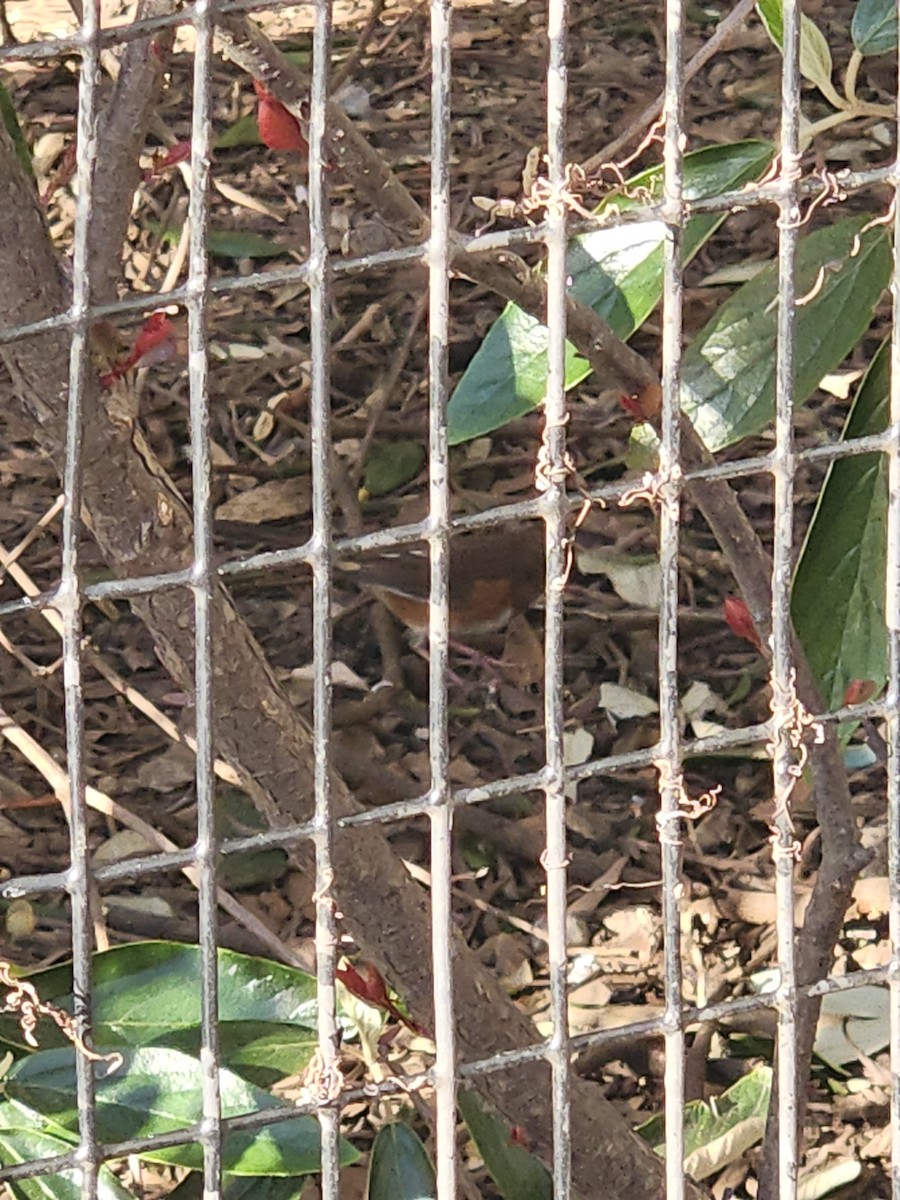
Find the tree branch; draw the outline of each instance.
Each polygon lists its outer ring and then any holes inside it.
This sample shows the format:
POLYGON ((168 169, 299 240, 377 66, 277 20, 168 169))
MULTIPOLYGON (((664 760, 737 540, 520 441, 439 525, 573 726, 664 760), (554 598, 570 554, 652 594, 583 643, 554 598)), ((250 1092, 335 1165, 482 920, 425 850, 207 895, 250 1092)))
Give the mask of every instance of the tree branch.
MULTIPOLYGON (((273 827, 309 820, 313 810, 314 781, 311 733, 278 687, 263 654, 223 590, 215 595, 213 643, 216 647, 215 742, 220 755, 240 772, 252 797, 273 827)), ((139 427, 119 412, 107 411, 89 378, 97 415, 84 428, 84 504, 91 529, 107 561, 123 577, 182 570, 193 560, 190 512, 142 438, 139 427)), ((381 830, 370 827, 341 828, 336 836, 333 898, 364 957, 373 961, 403 996, 416 1022, 432 1027, 432 980, 426 947, 431 943, 427 895, 412 882, 381 830)), ((0 328, 40 319, 65 309, 65 288, 42 214, 17 162, 9 135, 0 128, 0 271, 8 283, 0 292, 0 328)), ((572 1143, 575 1190, 580 1196, 611 1200, 628 1195, 640 1200, 658 1200, 665 1190, 661 1163, 594 1085, 573 1077, 572 1143)), ((535 1044, 535 1029, 454 929, 454 999, 461 1060, 474 1061, 535 1044)), ((68 336, 55 332, 0 346, 22 400, 35 422, 35 437, 63 475, 68 374, 68 336)), ((486 1102, 511 1126, 520 1126, 545 1162, 552 1156, 550 1068, 540 1061, 476 1077, 473 1083, 486 1102)), ((185 690, 192 690, 194 624, 192 599, 187 589, 167 589, 132 601, 132 606, 151 631, 163 663, 185 690)), ((337 817, 346 817, 362 810, 336 774, 331 784, 337 817)), ((306 839, 291 851, 294 861, 309 880, 313 878, 313 849, 306 839)), ((703 1193, 689 1185, 688 1194, 695 1200, 703 1193)))
MULTIPOLYGON (((98 149, 93 182, 91 236, 91 259, 92 303, 105 303, 115 299, 122 275, 122 251, 130 219, 134 194, 140 181, 139 155, 145 146, 148 128, 158 109, 164 74, 174 37, 174 29, 170 28, 153 37, 137 39, 126 46, 112 94, 98 123, 97 140, 98 149)), ((136 20, 168 14, 177 8, 177 0, 141 0, 136 20)))

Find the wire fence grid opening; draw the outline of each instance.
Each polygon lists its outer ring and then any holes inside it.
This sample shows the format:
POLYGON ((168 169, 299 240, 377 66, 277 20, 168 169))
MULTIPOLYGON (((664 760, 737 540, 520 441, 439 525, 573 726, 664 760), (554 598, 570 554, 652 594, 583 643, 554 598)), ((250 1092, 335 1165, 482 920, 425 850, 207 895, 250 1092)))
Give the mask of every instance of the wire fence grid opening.
POLYGON ((699 17, 679 0, 626 6, 333 4, 210 0, 27 6, 8 0, 0 9, 3 475, 9 500, 0 544, 2 955, 0 1180, 9 1196, 237 1195, 261 1184, 288 1200, 315 1178, 322 1195, 655 1197, 836 1195, 847 1186, 900 1200, 900 347, 897 332, 897 3, 722 0, 699 17))

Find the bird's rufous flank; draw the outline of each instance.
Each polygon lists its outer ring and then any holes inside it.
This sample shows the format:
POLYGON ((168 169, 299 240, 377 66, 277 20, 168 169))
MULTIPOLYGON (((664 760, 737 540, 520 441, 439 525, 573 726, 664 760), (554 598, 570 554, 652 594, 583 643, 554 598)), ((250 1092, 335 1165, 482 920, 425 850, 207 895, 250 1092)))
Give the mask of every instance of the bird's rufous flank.
MULTIPOLYGON (((544 526, 541 521, 526 521, 480 530, 450 538, 449 615, 451 636, 461 639, 502 630, 512 617, 527 610, 543 591, 545 567, 544 526)), ((426 548, 401 546, 391 553, 360 560, 354 576, 359 583, 370 588, 383 604, 412 631, 420 636, 428 631, 430 565, 426 548)))

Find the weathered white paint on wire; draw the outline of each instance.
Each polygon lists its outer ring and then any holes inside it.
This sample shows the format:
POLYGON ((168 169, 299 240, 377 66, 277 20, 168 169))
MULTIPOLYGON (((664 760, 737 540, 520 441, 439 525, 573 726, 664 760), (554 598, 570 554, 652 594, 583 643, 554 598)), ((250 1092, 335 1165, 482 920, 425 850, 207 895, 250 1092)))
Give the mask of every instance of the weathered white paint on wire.
POLYGON ((567 984, 567 840, 564 723, 564 639, 563 584, 568 566, 564 538, 568 511, 567 494, 568 477, 566 435, 567 409, 565 382, 568 272, 567 267, 567 162, 566 158, 568 83, 567 59, 569 10, 567 0, 548 0, 547 130, 549 202, 546 209, 548 362, 541 458, 538 463, 538 484, 543 490, 546 527, 544 705, 546 776, 544 788, 546 839, 544 862, 547 881, 547 919, 551 1030, 547 1050, 550 1067, 553 1134, 553 1193, 556 1200, 566 1200, 571 1194, 571 1100, 567 984))
MULTIPOLYGON (((69 835, 70 861, 66 884, 71 900, 72 919, 73 989, 77 1034, 90 1047, 92 1020, 93 884, 90 875, 87 808, 85 802, 86 777, 82 639, 83 635, 83 602, 79 574, 83 471, 84 406, 90 365, 91 237, 92 186, 97 157, 97 103, 100 73, 98 5, 84 4, 80 35, 81 67, 78 93, 76 171, 79 186, 76 207, 72 265, 73 286, 70 316, 72 329, 63 490, 62 547, 60 585, 57 604, 63 623, 63 666, 66 748, 69 778, 69 835)), ((78 1168, 82 1198, 90 1200, 97 1196, 99 1164, 96 1138, 95 1065, 87 1055, 75 1054, 75 1061, 79 1130, 78 1168)))
POLYGON ((761 1200, 796 1200, 799 1164, 798 1137, 797 1006, 794 915, 795 909, 794 873, 796 836, 791 813, 791 795, 796 782, 796 756, 791 744, 792 700, 796 695, 792 648, 791 600, 794 484, 796 469, 793 426, 796 349, 795 318, 796 287, 795 263, 799 218, 799 137, 801 77, 799 68, 800 12, 796 0, 783 0, 782 107, 778 218, 778 306, 777 317, 775 445, 772 468, 774 487, 772 605, 772 657, 770 675, 773 700, 773 785, 775 809, 773 845, 776 897, 776 930, 779 979, 777 991, 777 1058, 778 1180, 767 1174, 765 1162, 760 1183, 761 1200))
POLYGON ((449 295, 451 215, 450 211, 451 99, 451 0, 430 0, 431 69, 431 132, 430 225, 427 254, 428 276, 429 387, 428 428, 430 587, 429 628, 429 705, 431 925, 435 1052, 432 1075, 435 1092, 435 1163, 438 1200, 454 1200, 457 1195, 456 1100, 457 1088, 455 1014, 453 999, 452 822, 448 724, 450 508, 447 418, 449 383, 450 299, 449 295))
POLYGON ((335 973, 337 962, 338 931, 333 892, 334 873, 333 846, 335 833, 333 809, 331 743, 333 694, 332 683, 333 638, 332 617, 333 526, 331 465, 332 441, 330 414, 330 283, 331 261, 328 243, 330 216, 326 168, 327 106, 331 56, 332 0, 316 0, 309 126, 309 174, 311 393, 311 438, 313 525, 313 647, 314 669, 313 724, 315 807, 313 840, 316 860, 315 915, 317 1033, 322 1099, 316 1113, 320 1126, 322 1200, 337 1200, 340 1190, 339 1028, 338 1024, 335 973), (334 1094, 335 1102, 325 1103, 334 1094))
MULTIPOLYGON (((62 582, 55 594, 0 607, 0 615, 54 602, 65 615, 66 724, 73 799, 71 870, 14 880, 0 887, 3 896, 66 889, 72 896, 76 988, 89 998, 91 938, 85 809, 79 613, 85 596, 132 596, 187 584, 195 590, 197 618, 198 838, 193 852, 163 854, 99 869, 95 879, 134 878, 197 858, 205 874, 200 900, 203 965, 204 1123, 193 1131, 117 1144, 119 1154, 145 1146, 204 1142, 208 1190, 215 1191, 221 1129, 257 1127, 285 1116, 262 1115, 219 1124, 215 1085, 215 841, 211 818, 211 762, 210 531, 205 308, 210 295, 255 289, 293 278, 310 284, 312 310, 314 533, 310 544, 226 568, 237 575, 263 563, 313 562, 316 613, 327 617, 332 543, 327 479, 328 385, 327 284, 329 271, 345 273, 427 257, 430 272, 431 512, 429 523, 340 543, 348 548, 429 535, 432 547, 432 788, 427 797, 335 823, 329 805, 327 741, 330 718, 330 632, 316 619, 316 816, 312 823, 223 845, 232 853, 311 837, 316 845, 319 883, 327 881, 333 826, 393 821, 427 810, 432 818, 433 940, 438 1058, 432 1077, 437 1087, 440 1195, 454 1195, 456 1081, 544 1056, 552 1062, 556 1192, 561 1198, 568 1187, 568 1057, 574 1048, 602 1042, 607 1033, 568 1039, 565 1012, 564 931, 565 875, 564 783, 653 759, 648 754, 620 755, 567 772, 560 764, 562 650, 561 615, 552 584, 558 575, 563 489, 549 491, 540 509, 548 524, 547 770, 479 789, 472 802, 526 787, 543 787, 547 798, 548 911, 553 1023, 552 1041, 455 1068, 450 960, 451 936, 449 885, 452 807, 466 795, 449 789, 446 745, 447 541, 446 355, 449 338, 449 6, 441 0, 432 4, 433 66, 431 233, 427 243, 331 265, 324 247, 327 202, 321 164, 330 23, 326 0, 317 13, 311 110, 313 251, 308 262, 283 271, 210 279, 203 246, 208 220, 210 26, 215 12, 262 6, 201 1, 180 14, 140 26, 162 28, 191 18, 199 31, 195 79, 191 218, 195 241, 188 283, 162 298, 186 303, 191 323, 189 356, 196 547, 192 570, 80 588, 77 580, 82 394, 87 363, 87 330, 95 317, 147 308, 146 296, 92 306, 87 249, 99 46, 143 35, 138 25, 100 33, 93 4, 87 4, 81 34, 74 39, 0 49, 0 58, 57 55, 67 45, 82 53, 74 301, 68 312, 0 333, 0 341, 67 326, 73 333, 62 582)), ((779 200, 781 217, 777 445, 774 454, 693 471, 695 478, 734 478, 772 470, 776 488, 773 680, 781 687, 790 679, 789 580, 794 472, 798 463, 888 448, 890 456, 888 599, 892 675, 886 704, 866 709, 886 714, 893 764, 900 758, 900 351, 894 332, 892 426, 887 435, 795 453, 792 434, 794 212, 799 199, 819 186, 783 171, 778 181, 739 199, 743 208, 779 200)), ((638 216, 645 223, 667 221, 664 338, 664 416, 662 474, 677 468, 678 322, 681 301, 677 214, 733 208, 737 195, 684 204, 680 195, 681 5, 668 4, 666 199, 638 216)), ((796 1179, 797 1072, 793 1056, 797 999, 888 976, 888 969, 797 990, 794 977, 789 752, 783 744, 776 751, 775 778, 781 800, 777 862, 779 923, 780 1196, 792 1195, 796 1179)), ((666 935, 666 1017, 637 1024, 634 1033, 666 1032, 670 1199, 681 1190, 680 1116, 682 1028, 687 1020, 710 1020, 732 1009, 759 1009, 774 1003, 764 996, 700 1009, 683 1007, 680 967, 677 848, 663 848, 663 906, 666 935)), ((552 212, 543 227, 490 233, 472 244, 494 247, 544 239, 548 247, 548 321, 552 330, 547 406, 550 462, 562 468, 565 442, 556 420, 564 410, 559 354, 565 331, 564 213, 552 212)), ((660 649, 662 727, 659 750, 674 773, 687 749, 745 745, 763 730, 731 731, 717 739, 680 743, 671 718, 675 691, 677 508, 664 507, 661 536, 664 588, 660 649)), ((894 1198, 900 1200, 900 1083, 896 1072, 900 1045, 900 775, 888 772, 892 897, 894 1198)), ((551 183, 561 184, 565 166, 565 3, 559 0, 549 9, 548 139, 551 183)), ((64 1164, 81 1166, 85 1195, 93 1195, 98 1152, 93 1125, 92 1073, 80 1062, 81 1146, 69 1155, 4 1170, 4 1178, 49 1174, 64 1164)), ((333 959, 326 890, 318 887, 320 1046, 329 1054, 333 1041, 333 959)), ((782 138, 789 166, 799 112, 795 3, 786 3, 782 138)), ((337 1109, 325 1109, 322 1119, 326 1195, 337 1196, 337 1109)), ((887 180, 900 188, 897 165, 842 177, 848 193, 887 180)), ((622 490, 612 485, 595 491, 612 499, 622 490)), ((674 791, 664 798, 664 813, 674 811, 674 791)))
POLYGON ((191 171, 189 209, 190 237, 186 305, 188 320, 188 368, 194 546, 192 576, 195 622, 195 683, 197 834, 194 863, 199 872, 198 910, 201 998, 200 1060, 204 1197, 219 1197, 222 1187, 222 1149, 218 995, 216 784, 214 769, 214 594, 218 585, 213 562, 209 382, 208 310, 209 265, 207 256, 212 145, 211 118, 211 82, 213 55, 213 0, 196 0, 193 19, 195 35, 191 129, 191 171))
POLYGON ((657 765, 659 776, 659 824, 662 876, 662 911, 664 940, 665 1039, 665 1120, 667 1200, 679 1200, 684 1194, 684 1159, 685 1039, 683 1018, 682 917, 681 857, 683 822, 683 774, 678 670, 679 538, 683 479, 680 458, 680 396, 683 313, 682 242, 684 218, 683 189, 684 128, 683 0, 666 0, 666 66, 664 111, 665 127, 663 184, 665 216, 662 341, 662 412, 658 475, 659 485, 660 602, 659 621, 659 691, 660 735, 657 765))

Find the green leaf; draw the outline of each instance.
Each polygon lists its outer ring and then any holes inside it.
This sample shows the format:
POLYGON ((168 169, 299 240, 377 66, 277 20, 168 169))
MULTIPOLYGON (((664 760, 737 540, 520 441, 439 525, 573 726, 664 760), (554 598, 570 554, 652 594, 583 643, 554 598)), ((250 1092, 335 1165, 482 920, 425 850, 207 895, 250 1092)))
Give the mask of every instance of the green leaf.
MULTIPOLYGON (((542 404, 546 386, 548 335, 546 326, 510 303, 489 331, 453 393, 448 406, 449 443, 457 444, 488 433, 542 404)), ((612 225, 578 237, 570 243, 567 260, 572 295, 601 314, 618 336, 627 339, 647 318, 659 302, 662 290, 664 224, 655 221, 612 225)), ((766 142, 750 141, 699 150, 685 157, 685 196, 698 199, 721 194, 757 177, 771 161, 772 147, 766 142)), ((616 194, 603 201, 596 211, 612 218, 661 195, 662 167, 654 167, 629 180, 625 189, 633 195, 616 194)), ((704 214, 689 221, 684 236, 684 257, 689 261, 725 218, 719 214, 704 214)), ((566 388, 570 390, 590 374, 590 365, 568 344, 566 354, 566 388)))
POLYGON ((289 251, 288 247, 254 232, 243 230, 211 230, 208 235, 207 244, 208 252, 215 257, 230 258, 270 259, 287 255, 289 251))
MULTIPOLYGON (((303 1177, 259 1178, 232 1176, 226 1175, 222 1200, 242 1200, 246 1197, 250 1200, 299 1200, 305 1184, 303 1177)), ((202 1200, 202 1187, 198 1200, 202 1200)))
MULTIPOLYGON (((124 1052, 122 1066, 110 1073, 108 1062, 95 1063, 97 1138, 114 1142, 188 1128, 202 1119, 202 1074, 199 1060, 167 1047, 124 1052)), ((298 1176, 320 1169, 318 1122, 312 1117, 299 1117, 256 1130, 227 1133, 223 1144, 223 1167, 230 1173, 247 1176, 298 1176)), ((56 1050, 39 1053, 15 1063, 6 1081, 7 1094, 36 1111, 48 1114, 65 1128, 75 1130, 79 1121, 75 1095, 75 1051, 56 1050)), ((235 1116, 264 1110, 285 1111, 291 1108, 223 1067, 219 1074, 223 1116, 235 1116)), ((203 1154, 200 1145, 190 1144, 142 1153, 141 1158, 196 1169, 202 1168, 203 1154)), ((342 1138, 341 1164, 355 1161, 359 1154, 342 1138)))
POLYGON ((498 1189, 507 1200, 552 1200, 553 1189, 551 1176, 541 1161, 511 1140, 511 1129, 485 1110, 475 1093, 467 1089, 459 1089, 458 1106, 482 1157, 498 1189))
MULTIPOLYGON (((833 65, 831 52, 824 34, 809 17, 800 13, 800 38, 799 67, 802 76, 817 87, 828 100, 837 107, 841 107, 842 103, 833 86, 832 79, 833 65)), ((782 0, 757 0, 757 9, 770 38, 783 54, 784 47, 782 0)))
MULTIPOLYGON (((68 1153, 74 1148, 72 1143, 32 1128, 4 1128, 0 1129, 0 1166, 7 1167, 68 1153)), ((19 1200, 80 1200, 83 1195, 82 1180, 83 1171, 73 1168, 56 1174, 40 1176, 6 1183, 4 1189, 19 1200)), ((131 1200, 131 1195, 106 1165, 101 1165, 98 1175, 97 1200, 131 1200)))
MULTIPOLYGON (((49 1118, 15 1101, 0 1103, 0 1167, 10 1166, 69 1153, 77 1144, 77 1138, 49 1118)), ((77 1200, 82 1195, 78 1176, 71 1171, 5 1184, 13 1196, 36 1200, 77 1200)), ((106 1165, 100 1168, 98 1184, 98 1200, 123 1200, 130 1195, 106 1165)))
POLYGON ((217 139, 215 145, 216 150, 258 145, 262 145, 259 133, 256 112, 250 112, 240 117, 231 125, 227 127, 217 139))
MULTIPOLYGON (((684 1169, 694 1180, 701 1181, 742 1157, 748 1149, 761 1139, 765 1128, 772 1083, 772 1070, 768 1067, 760 1067, 746 1075, 712 1102, 693 1101, 685 1105, 685 1154, 684 1169)), ((639 1127, 638 1131, 661 1157, 665 1152, 665 1123, 661 1115, 639 1127)))
POLYGON ((20 125, 16 108, 6 88, 0 83, 0 119, 13 141, 17 158, 29 179, 34 180, 34 171, 30 147, 20 125))
POLYGON ((395 1122, 380 1129, 372 1148, 367 1189, 367 1200, 432 1200, 436 1195, 435 1173, 421 1140, 405 1124, 395 1122))
MULTIPOLYGON (((283 875, 289 862, 287 853, 279 847, 225 856, 220 865, 220 880, 227 889, 246 888, 272 883, 283 875)), ((216 797, 216 837, 222 839, 245 836, 257 832, 264 832, 268 827, 264 817, 245 794, 234 788, 224 788, 216 797)))
MULTIPOLYGON (((774 415, 778 267, 773 262, 729 299, 687 348, 682 365, 682 400, 684 409, 710 450, 721 449, 763 429, 774 415)), ((869 325, 876 304, 888 282, 891 265, 889 238, 883 226, 871 227, 862 237, 857 252, 850 255, 863 228, 872 223, 866 216, 844 220, 807 236, 797 249, 797 295, 811 298, 797 308, 795 402, 804 402, 826 374, 841 362, 869 325)))
MULTIPOLYGON (((93 956, 93 1037, 98 1050, 165 1043, 190 1052, 199 1049, 200 1005, 200 960, 197 946, 157 941, 118 947, 93 956)), ((272 962, 219 949, 219 1014, 223 1064, 242 1068, 249 1065, 280 1072, 278 1078, 303 1069, 316 1044, 315 980, 304 972, 272 962)), ((72 1012, 71 969, 68 965, 27 976, 43 999, 72 1012)), ((19 1049, 27 1049, 14 1016, 0 1014, 0 1039, 19 1049)), ((43 1022, 36 1032, 42 1048, 69 1045, 51 1022, 43 1022)), ((342 1021, 346 1029, 356 1029, 352 1018, 342 1012, 342 1021)), ((273 1082, 271 1075, 254 1074, 265 1083, 273 1082)))
MULTIPOLYGON (((198 946, 164 941, 150 941, 119 947, 94 955, 92 966, 93 1010, 93 1039, 98 1048, 147 1045, 172 1032, 200 1028, 200 954, 198 946)), ((221 1022, 235 1021, 286 1022, 315 1030, 315 980, 307 973, 265 960, 222 949, 218 953, 219 1018, 221 1022)), ((26 976, 44 1001, 51 1001, 71 1012, 71 965, 66 965, 26 976)), ((0 1025, 4 1038, 17 1026, 14 1019, 4 1017, 0 1025)), ((37 1034, 44 1045, 42 1026, 37 1034)), ((10 1039, 17 1045, 21 1038, 10 1039)))
POLYGON ((876 55, 896 50, 898 45, 898 17, 896 0, 858 0, 851 22, 851 35, 856 48, 863 56, 876 55))
POLYGON ((366 457, 363 480, 363 486, 370 497, 377 497, 387 495, 416 478, 426 461, 426 450, 420 441, 396 441, 374 444, 366 457))
MULTIPOLYGON (((208 253, 215 257, 239 259, 243 258, 258 259, 270 259, 287 255, 291 252, 288 246, 251 231, 250 230, 209 230, 207 241, 208 253)), ((159 222, 147 217, 143 223, 147 230, 160 237, 163 244, 171 246, 179 242, 182 230, 182 226, 171 226, 165 227, 159 222)))
MULTIPOLYGON (((295 1177, 267 1178, 234 1176, 225 1174, 223 1178, 222 1200, 288 1200, 299 1200, 307 1182, 305 1177, 295 1177)), ((204 1200, 203 1172, 188 1172, 180 1183, 166 1193, 166 1200, 204 1200)))
MULTIPOLYGON (((884 454, 874 453, 849 457, 831 464, 798 564, 793 585, 792 610, 795 629, 821 687, 826 708, 841 706, 850 682, 871 680, 880 692, 888 673, 888 647, 885 621, 886 531, 888 500, 887 458, 884 454)), ((880 346, 858 390, 843 433, 843 440, 884 432, 889 420, 890 346, 887 341, 880 346)))

